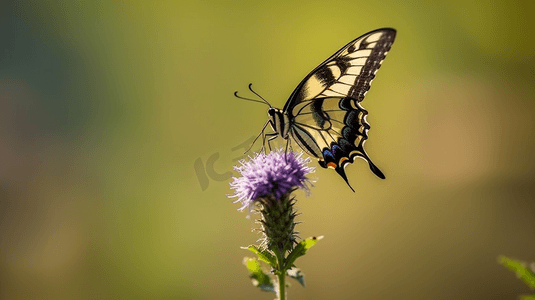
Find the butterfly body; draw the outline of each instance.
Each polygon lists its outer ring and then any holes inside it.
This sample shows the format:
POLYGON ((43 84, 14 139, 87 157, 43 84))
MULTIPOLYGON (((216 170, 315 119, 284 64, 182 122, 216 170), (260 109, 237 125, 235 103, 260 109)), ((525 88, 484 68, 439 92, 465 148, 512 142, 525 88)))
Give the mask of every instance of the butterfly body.
POLYGON ((282 110, 270 106, 268 110, 269 122, 274 132, 264 135, 264 141, 268 137, 268 145, 270 140, 279 137, 288 140, 292 139, 308 154, 318 159, 321 167, 334 169, 346 182, 353 191, 345 173, 344 168, 358 157, 367 161, 372 172, 380 178, 385 179, 384 175, 373 163, 365 151, 364 146, 370 127, 366 119, 368 112, 360 104, 363 100, 377 71, 380 67, 395 38, 396 30, 389 28, 382 28, 367 33, 350 42, 318 66, 303 79, 291 95, 282 110))
POLYGON ((282 138, 287 140, 290 127, 291 126, 290 119, 287 114, 285 114, 282 110, 275 108, 268 108, 269 123, 271 127, 274 132, 273 137, 279 136, 282 138))

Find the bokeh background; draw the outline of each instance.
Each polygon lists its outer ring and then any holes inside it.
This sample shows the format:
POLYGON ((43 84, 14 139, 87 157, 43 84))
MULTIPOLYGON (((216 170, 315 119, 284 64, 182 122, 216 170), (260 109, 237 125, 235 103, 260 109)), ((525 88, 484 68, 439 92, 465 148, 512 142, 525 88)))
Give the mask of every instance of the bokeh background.
POLYGON ((378 180, 360 160, 346 169, 356 193, 352 193, 334 171, 319 168, 313 177, 317 180, 310 197, 298 192, 301 236, 324 235, 324 239, 296 264, 306 273, 307 288, 294 284, 289 291, 290 299, 513 299, 530 289, 495 260, 500 254, 527 261, 535 261, 535 34, 534 1, 295 1, 202 1, 2 1, 0 12, 0 299, 273 299, 274 295, 260 292, 251 285, 241 259, 250 254, 238 247, 254 243, 259 237, 250 221, 227 197, 232 167, 266 120, 266 106, 233 98, 235 89, 248 96, 247 83, 252 82, 259 93, 280 108, 296 85, 309 71, 349 41, 366 32, 381 27, 397 28, 398 36, 364 103, 372 127, 366 150, 388 178, 378 180))

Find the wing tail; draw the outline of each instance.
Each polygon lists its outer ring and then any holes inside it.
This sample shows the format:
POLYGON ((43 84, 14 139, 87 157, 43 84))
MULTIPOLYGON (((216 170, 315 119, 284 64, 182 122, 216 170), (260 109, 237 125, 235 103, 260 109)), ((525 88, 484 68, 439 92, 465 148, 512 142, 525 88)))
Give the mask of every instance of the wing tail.
POLYGON ((378 167, 374 164, 373 163, 370 159, 367 159, 370 168, 373 173, 378 177, 382 179, 383 179, 387 178, 385 176, 378 167))
POLYGON ((382 179, 384 179, 386 178, 382 171, 375 165, 364 150, 363 147, 360 147, 360 149, 363 155, 362 156, 368 163, 371 171, 378 177, 382 179))
POLYGON ((344 167, 341 167, 339 166, 335 168, 336 172, 342 177, 353 192, 355 192, 355 191, 352 187, 348 181, 347 177, 345 173, 344 167))

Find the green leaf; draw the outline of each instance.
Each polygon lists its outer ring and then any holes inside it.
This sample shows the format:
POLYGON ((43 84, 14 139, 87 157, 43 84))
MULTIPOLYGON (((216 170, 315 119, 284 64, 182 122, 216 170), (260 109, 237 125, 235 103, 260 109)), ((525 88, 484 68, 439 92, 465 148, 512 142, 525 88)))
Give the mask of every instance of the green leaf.
POLYGON ((296 268, 292 268, 288 270, 287 271, 287 275, 292 278, 293 278, 299 282, 303 287, 305 287, 304 274, 305 273, 302 273, 300 269, 296 268))
POLYGON ((316 244, 319 240, 323 239, 323 235, 318 237, 314 237, 308 238, 302 241, 296 246, 288 256, 286 260, 285 268, 286 270, 292 267, 294 263, 297 258, 306 254, 307 250, 316 244))
POLYGON ((498 262, 512 271, 516 273, 518 277, 522 279, 531 289, 535 289, 535 275, 533 271, 528 268, 526 263, 524 262, 511 259, 501 255, 498 259, 498 262))
POLYGON ((245 257, 243 262, 245 266, 246 266, 250 273, 250 277, 252 281, 253 285, 259 288, 264 291, 272 292, 276 293, 275 288, 269 276, 263 272, 259 261, 255 258, 251 258, 245 257))
POLYGON ((535 295, 521 295, 519 299, 522 300, 535 300, 535 295))
POLYGON ((266 249, 262 250, 256 246, 255 245, 251 245, 247 247, 241 247, 242 249, 249 250, 257 255, 259 260, 260 260, 270 265, 271 267, 276 268, 277 264, 276 259, 276 257, 266 249))

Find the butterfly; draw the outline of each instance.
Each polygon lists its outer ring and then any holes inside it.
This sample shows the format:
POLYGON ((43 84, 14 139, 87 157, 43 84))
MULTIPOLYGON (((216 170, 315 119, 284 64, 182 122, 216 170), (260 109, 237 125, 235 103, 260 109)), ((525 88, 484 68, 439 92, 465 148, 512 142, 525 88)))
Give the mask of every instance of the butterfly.
POLYGON ((235 96, 242 99, 269 104, 268 114, 269 118, 262 129, 263 145, 264 150, 266 137, 270 148, 270 141, 278 137, 287 140, 286 149, 292 138, 307 154, 318 159, 321 167, 334 169, 345 181, 353 192, 345 172, 345 167, 354 162, 355 158, 361 158, 367 161, 372 172, 382 180, 386 177, 371 160, 364 148, 370 126, 366 120, 368 113, 360 104, 370 88, 370 85, 393 43, 396 35, 396 30, 388 27, 371 31, 353 40, 324 61, 306 76, 293 91, 282 110, 273 107, 249 86, 250 90, 264 101, 240 97, 235 91, 235 96), (263 134, 268 124, 272 127, 273 133, 263 134))

